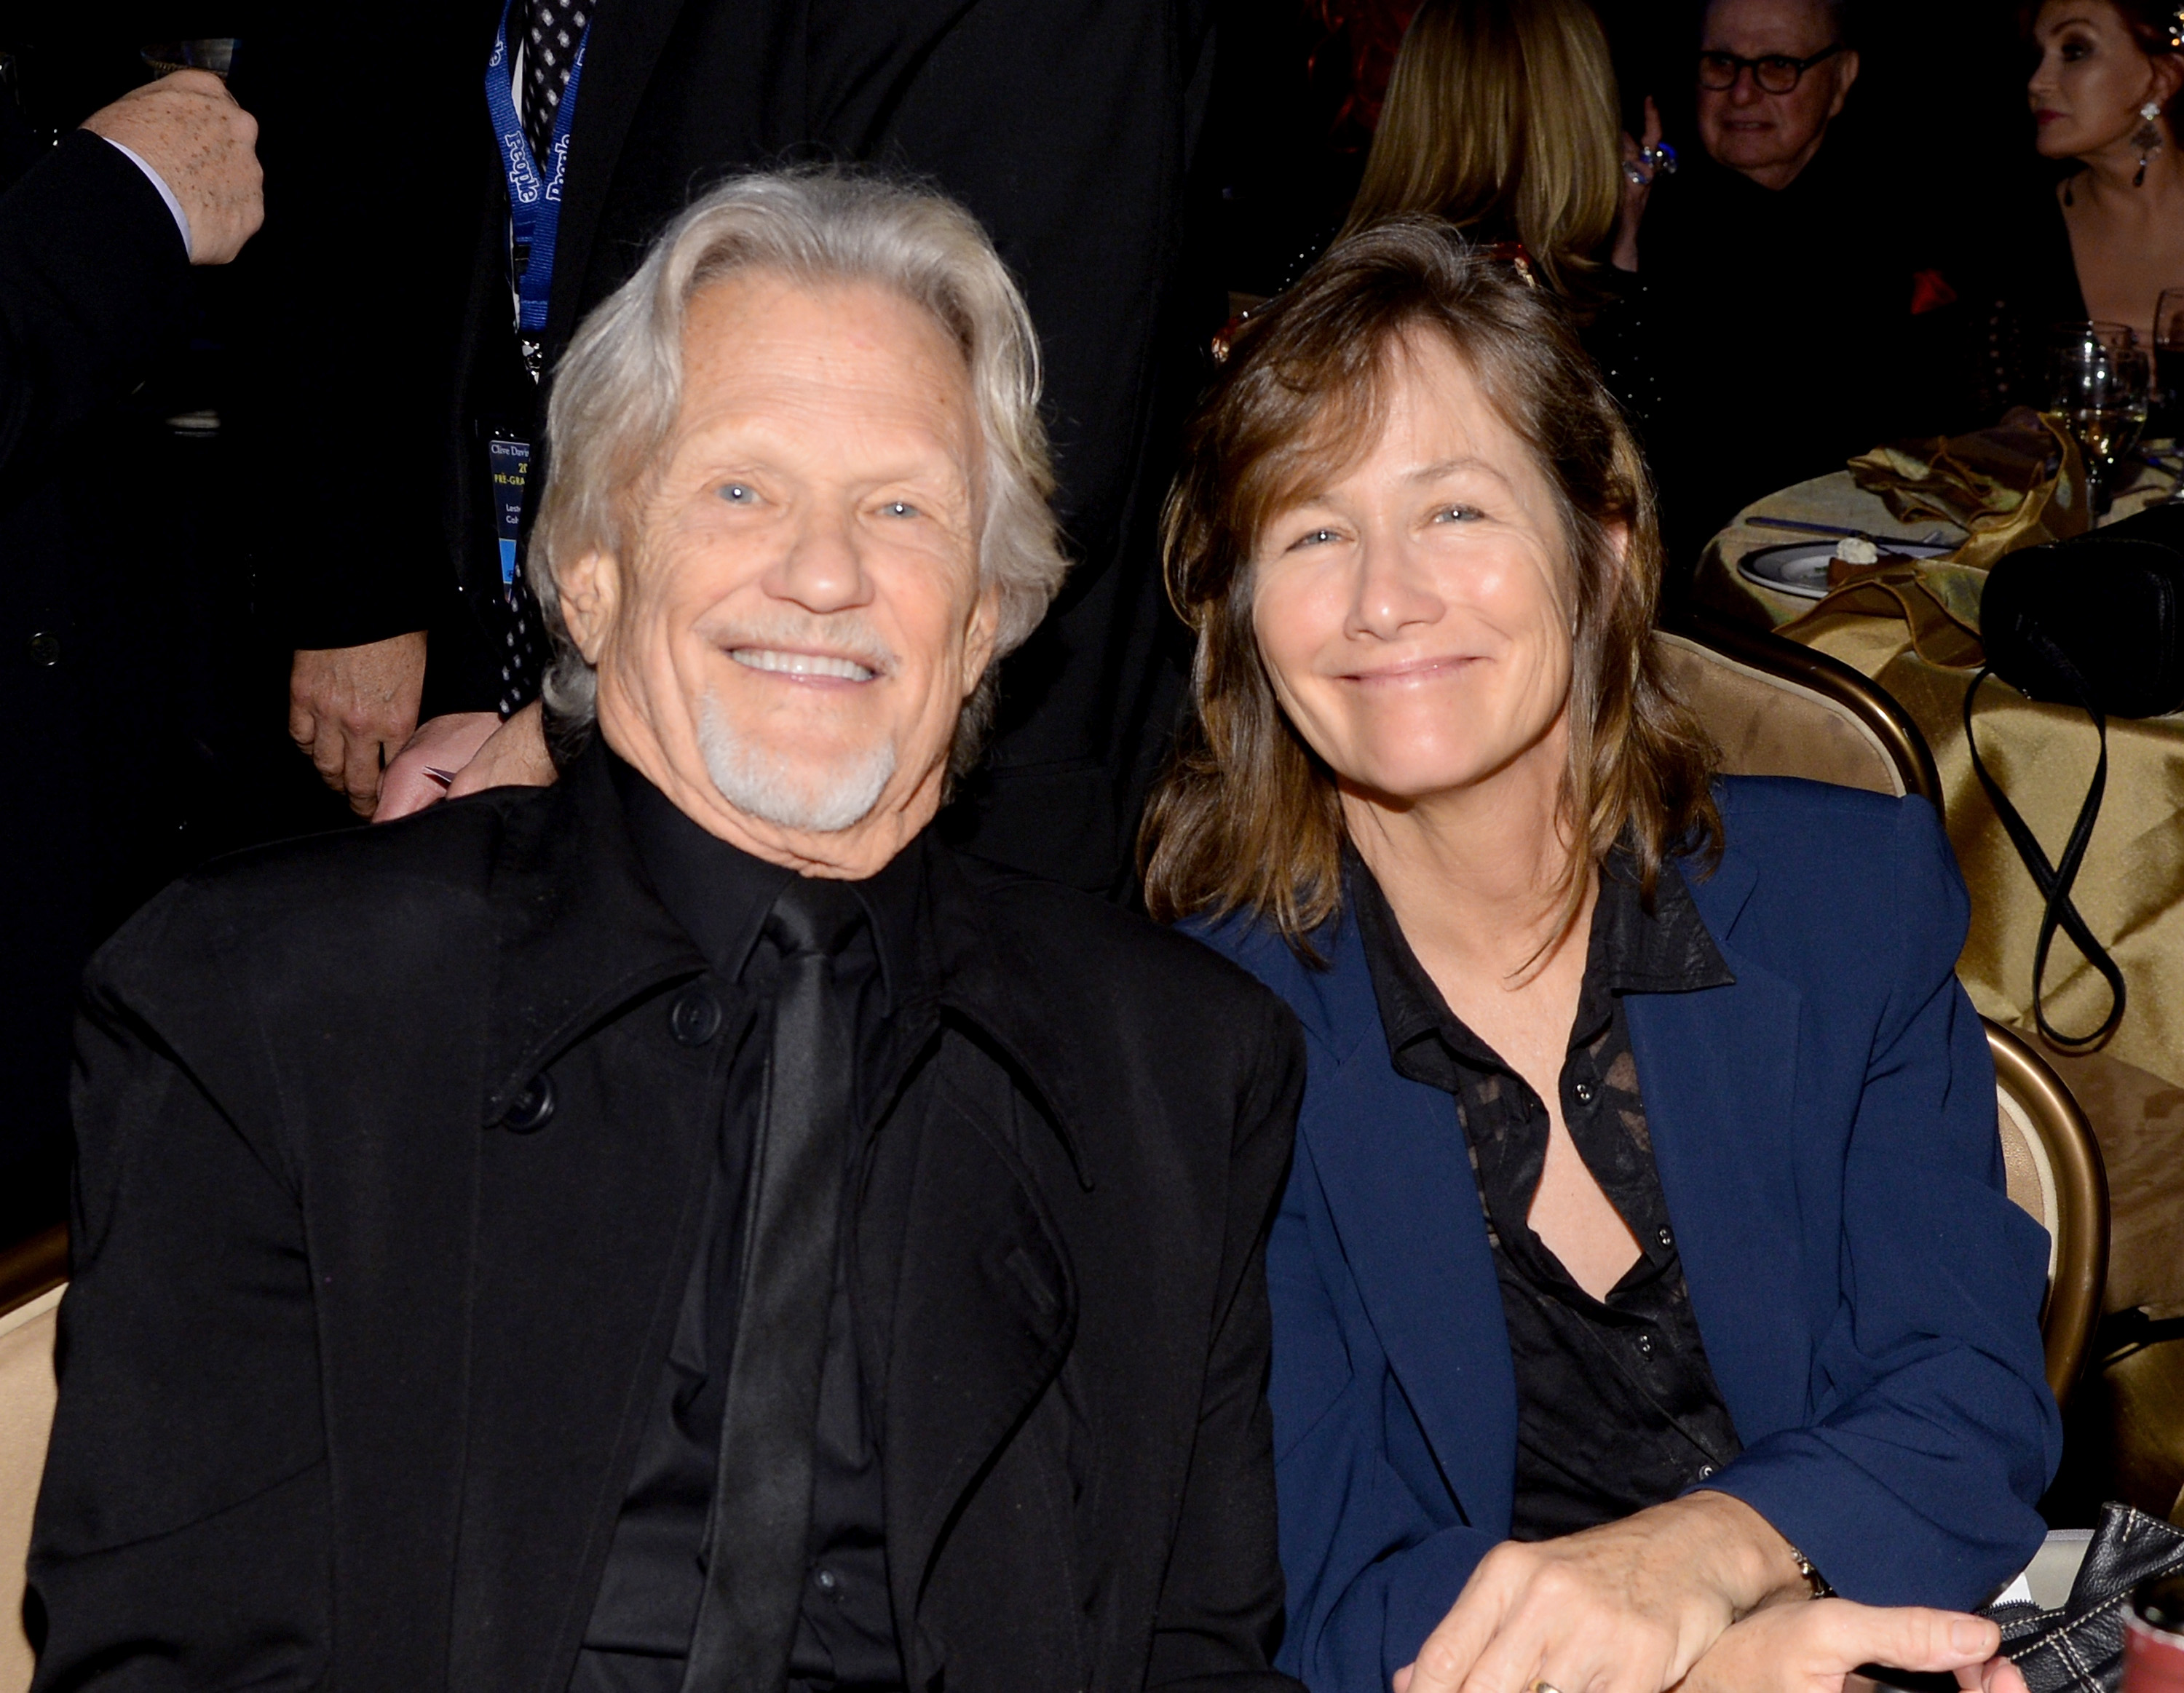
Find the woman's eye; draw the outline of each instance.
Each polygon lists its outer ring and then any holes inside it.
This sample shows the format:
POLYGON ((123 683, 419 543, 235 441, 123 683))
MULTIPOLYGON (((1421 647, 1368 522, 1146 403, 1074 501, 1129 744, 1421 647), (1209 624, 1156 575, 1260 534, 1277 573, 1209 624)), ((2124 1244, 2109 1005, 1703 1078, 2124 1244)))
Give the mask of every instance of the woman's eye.
POLYGON ((1323 527, 1316 529, 1303 535, 1292 543, 1291 550, 1329 543, 1339 538, 1335 531, 1323 527))
POLYGON ((730 504, 745 505, 754 503, 755 496, 747 485, 732 482, 722 486, 719 491, 721 498, 730 504))
POLYGON ((1462 505, 1453 505, 1437 512, 1435 521, 1438 522, 1460 522, 1475 521, 1484 515, 1477 509, 1462 505))
POLYGON ((2092 51, 2092 42, 2081 38, 2066 41, 2061 47, 2061 57, 2066 62, 2075 62, 2088 56, 2092 51))
POLYGON ((905 501, 896 500, 887 504, 883 509, 885 515, 894 517, 902 518, 913 517, 919 515, 917 509, 905 501))

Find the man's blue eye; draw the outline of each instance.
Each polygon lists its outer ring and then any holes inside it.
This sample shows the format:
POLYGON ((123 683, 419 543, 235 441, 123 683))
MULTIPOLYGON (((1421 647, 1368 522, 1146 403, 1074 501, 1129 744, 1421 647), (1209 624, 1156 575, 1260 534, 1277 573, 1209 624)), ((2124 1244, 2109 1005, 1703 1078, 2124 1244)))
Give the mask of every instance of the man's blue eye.
POLYGON ((918 515, 916 508, 900 499, 889 503, 883 508, 888 515, 899 517, 908 517, 918 515))
POLYGON ((1475 520, 1482 515, 1477 509, 1457 505, 1443 510, 1437 516, 1436 521, 1467 521, 1475 520))
POLYGON ((722 498, 733 504, 747 504, 753 498, 752 493, 745 484, 731 483, 723 486, 720 491, 722 498))

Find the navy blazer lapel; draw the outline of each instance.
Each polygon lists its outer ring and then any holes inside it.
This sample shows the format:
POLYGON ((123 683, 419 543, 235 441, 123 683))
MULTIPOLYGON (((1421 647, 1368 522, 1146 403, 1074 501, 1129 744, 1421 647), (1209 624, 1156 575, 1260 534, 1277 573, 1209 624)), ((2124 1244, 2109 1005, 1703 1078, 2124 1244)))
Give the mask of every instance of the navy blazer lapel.
POLYGON ((1513 1376, 1499 1289, 1479 1195, 1452 1100, 1396 1072, 1388 1050, 1357 925, 1346 915, 1333 940, 1330 971, 1312 979, 1319 1005, 1299 1008, 1309 1028, 1332 1049, 1335 1068, 1310 1083, 1299 1133, 1307 1139, 1346 1263, 1376 1333, 1467 1522, 1491 1533, 1506 1533, 1511 1505, 1516 1414, 1513 1376))
POLYGON ((1711 878, 1689 877, 1691 894, 1736 982, 1684 994, 1629 994, 1625 1005, 1656 1161, 1710 1365, 1745 1443, 1802 1417, 1806 1361, 1810 1356, 1796 1233, 1780 1222, 1800 1213, 1789 1149, 1792 1146, 1802 996, 1792 984, 1737 952, 1734 927, 1757 879, 1750 866, 1731 856, 1711 878))

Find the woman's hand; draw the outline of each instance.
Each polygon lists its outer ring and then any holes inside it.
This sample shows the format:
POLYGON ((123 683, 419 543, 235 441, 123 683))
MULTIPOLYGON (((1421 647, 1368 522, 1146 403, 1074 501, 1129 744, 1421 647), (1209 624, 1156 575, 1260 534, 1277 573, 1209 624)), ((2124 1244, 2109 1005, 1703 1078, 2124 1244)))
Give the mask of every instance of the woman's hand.
POLYGON ((1970 1615, 1917 1607, 1875 1608, 1836 1598, 1769 1607, 1732 1626, 1707 1651, 1683 1682, 1679 1693, 1841 1693, 1845 1675, 1862 1664, 1875 1663, 1908 1670, 1954 1671, 1961 1686, 1986 1693, 2025 1693, 2022 1677, 2008 1659, 1997 1657, 2001 1635, 1994 1623, 1970 1615))
POLYGON ((499 786, 553 784, 557 775, 544 743, 542 707, 536 700, 503 721, 493 712, 446 714, 423 724, 386 770, 374 821, 388 821, 449 799, 499 786))
POLYGON ((1578 1534, 1537 1543, 1503 1542, 1483 1559, 1449 1614, 1394 1681, 1395 1693, 1524 1693, 1536 1679, 1564 1693, 1658 1693, 1677 1684, 1739 1618, 1784 1600, 1806 1601, 1811 1590, 1785 1540, 1751 1507, 1722 1493, 1698 1492, 1578 1534))
POLYGON ((1656 174, 1655 167, 1645 162, 1650 150, 1660 145, 1662 127, 1656 103, 1649 95, 1644 101, 1645 122, 1642 142, 1632 139, 1626 132, 1620 136, 1623 163, 1622 190, 1610 259, 1614 267, 1630 273, 1639 270, 1638 235, 1656 174))

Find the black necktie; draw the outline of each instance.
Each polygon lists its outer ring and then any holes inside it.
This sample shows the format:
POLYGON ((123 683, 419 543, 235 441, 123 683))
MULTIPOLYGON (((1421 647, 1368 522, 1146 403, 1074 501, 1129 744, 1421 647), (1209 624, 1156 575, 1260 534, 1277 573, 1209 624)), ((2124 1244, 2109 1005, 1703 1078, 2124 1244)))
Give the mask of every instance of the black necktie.
POLYGON ((853 1027, 850 1009, 833 983, 832 962, 866 921, 857 897, 840 882, 796 877, 782 890, 763 929, 780 956, 761 1134, 754 1150, 734 1347, 722 1416, 707 1582, 682 1685, 688 1693, 779 1693, 784 1684, 807 1565, 816 1418, 837 1260, 839 1217, 852 1132, 853 1027))
POLYGON ((568 82, 575 53, 596 0, 527 0, 518 15, 528 15, 522 38, 523 58, 522 124, 534 159, 550 177, 552 165, 547 158, 559 104, 568 82))

